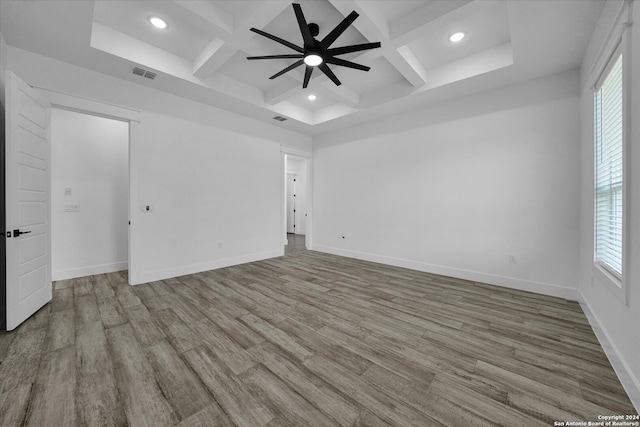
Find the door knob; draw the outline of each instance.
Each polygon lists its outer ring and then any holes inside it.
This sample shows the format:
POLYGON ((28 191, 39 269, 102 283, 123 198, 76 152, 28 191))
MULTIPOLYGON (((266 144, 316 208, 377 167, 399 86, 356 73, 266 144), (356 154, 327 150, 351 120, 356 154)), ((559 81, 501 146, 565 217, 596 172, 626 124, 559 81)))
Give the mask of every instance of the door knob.
POLYGON ((13 229, 13 237, 17 237, 21 235, 22 234, 27 234, 32 232, 30 231, 20 231, 19 229, 15 229, 14 231, 13 229))

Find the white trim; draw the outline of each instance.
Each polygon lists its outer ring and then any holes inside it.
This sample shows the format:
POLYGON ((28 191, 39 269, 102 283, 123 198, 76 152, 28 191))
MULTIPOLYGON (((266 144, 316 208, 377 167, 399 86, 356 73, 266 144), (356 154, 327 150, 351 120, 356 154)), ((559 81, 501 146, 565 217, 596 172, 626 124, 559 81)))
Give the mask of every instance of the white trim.
POLYGON ((48 89, 39 87, 34 87, 51 103, 53 107, 77 112, 87 114, 95 115, 111 119, 129 121, 140 122, 140 118, 141 112, 139 111, 116 105, 104 103, 104 102, 63 93, 48 89))
POLYGON ((140 274, 135 278, 130 278, 130 284, 135 285, 176 277, 237 265, 277 257, 284 255, 284 247, 278 250, 251 254, 193 264, 172 268, 158 270, 147 272, 140 274))
POLYGON ((600 48, 596 57, 590 68, 588 81, 589 87, 595 88, 600 78, 605 71, 608 64, 623 36, 624 30, 631 21, 631 13, 630 2, 624 1, 621 5, 603 43, 600 48))
POLYGON ((547 295, 562 298, 573 301, 578 301, 578 289, 567 287, 560 285, 526 280, 510 277, 432 264, 416 261, 385 256, 331 247, 316 245, 312 250, 353 258, 396 266, 429 273, 458 278, 471 281, 478 282, 547 295))
POLYGON ((286 155, 290 155, 296 157, 300 157, 304 158, 309 159, 313 157, 313 153, 310 149, 309 151, 294 147, 292 147, 281 144, 281 152, 286 155))
MULTIPOLYGON (((136 265, 132 260, 133 256, 131 241, 132 198, 132 194, 134 190, 132 184, 132 146, 134 130, 141 122, 141 112, 125 107, 64 93, 49 89, 40 87, 34 87, 40 93, 51 103, 53 108, 115 120, 129 122, 128 143, 128 171, 129 175, 128 198, 128 228, 127 232, 128 236, 128 257, 129 261, 126 264, 129 271, 129 275, 130 279, 135 276, 135 272, 130 270, 136 265)), ((88 273, 87 275, 103 273, 99 271, 98 273, 88 273)), ((90 269, 93 267, 86 267, 90 269)))
MULTIPOLYGON (((590 69, 588 81, 593 93, 597 90, 608 72, 613 65, 613 60, 618 54, 622 54, 623 102, 623 195, 622 278, 619 279, 605 272, 595 261, 595 247, 591 246, 594 258, 591 268, 592 279, 600 283, 614 295, 621 302, 629 307, 630 302, 630 244, 628 236, 629 224, 629 214, 631 206, 630 170, 631 146, 631 127, 632 123, 630 91, 631 87, 632 67, 631 33, 630 29, 633 23, 633 0, 626 0, 620 6, 613 23, 590 69)), ((594 115, 592 101, 591 118, 594 115)), ((594 210, 595 197, 592 204, 594 210)))
POLYGON ((286 176, 288 169, 286 162, 286 156, 298 157, 306 160, 307 164, 306 172, 305 205, 305 210, 307 214, 304 221, 305 225, 304 236, 305 234, 305 246, 308 251, 313 249, 313 168, 313 150, 309 151, 281 144, 281 150, 283 162, 283 191, 282 200, 284 200, 282 214, 282 231, 284 235, 283 241, 284 245, 288 245, 286 233, 286 176))
POLYGON ((100 274, 120 271, 128 269, 128 262, 125 261, 121 262, 111 263, 84 267, 64 270, 52 271, 52 278, 53 281, 70 279, 78 277, 82 277, 100 274))
POLYGON ((580 290, 578 293, 579 300, 578 301, 594 332, 599 342, 630 399, 637 411, 640 411, 640 379, 634 376, 633 371, 611 339, 588 302, 580 290))
POLYGON ((623 65, 622 75, 623 103, 623 222, 622 260, 621 297, 626 306, 630 307, 631 269, 631 243, 630 234, 631 224, 630 215, 631 211, 632 191, 631 185, 632 179, 631 172, 632 122, 633 124, 631 92, 632 87, 633 66, 632 33, 631 29, 633 20, 633 0, 626 0, 627 20, 622 23, 623 28, 622 32, 621 47, 623 65))

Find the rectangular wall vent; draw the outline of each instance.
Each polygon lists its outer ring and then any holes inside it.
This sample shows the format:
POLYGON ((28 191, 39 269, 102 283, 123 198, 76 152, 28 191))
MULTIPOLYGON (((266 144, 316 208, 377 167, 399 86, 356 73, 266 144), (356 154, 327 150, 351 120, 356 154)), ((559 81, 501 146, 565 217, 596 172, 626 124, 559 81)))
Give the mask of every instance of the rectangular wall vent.
POLYGON ((273 118, 273 119, 281 122, 287 120, 287 118, 280 116, 276 116, 274 117, 273 118))
POLYGON ((157 73, 150 71, 144 69, 136 66, 133 66, 131 69, 132 74, 147 78, 152 80, 156 78, 157 74, 157 73))

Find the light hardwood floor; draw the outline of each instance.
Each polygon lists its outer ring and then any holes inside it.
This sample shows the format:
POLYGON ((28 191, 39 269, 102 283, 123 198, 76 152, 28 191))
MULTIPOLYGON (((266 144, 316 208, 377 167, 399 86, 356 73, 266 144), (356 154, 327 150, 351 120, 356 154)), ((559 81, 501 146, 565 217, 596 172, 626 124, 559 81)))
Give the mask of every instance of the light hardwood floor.
POLYGON ((126 272, 55 282, 53 300, 13 333, 0 332, 0 426, 73 426, 77 425, 184 426, 438 426, 520 426, 553 425, 553 421, 597 421, 597 415, 630 414, 635 412, 577 303, 565 300, 303 250, 283 257, 132 287, 126 285, 126 272))

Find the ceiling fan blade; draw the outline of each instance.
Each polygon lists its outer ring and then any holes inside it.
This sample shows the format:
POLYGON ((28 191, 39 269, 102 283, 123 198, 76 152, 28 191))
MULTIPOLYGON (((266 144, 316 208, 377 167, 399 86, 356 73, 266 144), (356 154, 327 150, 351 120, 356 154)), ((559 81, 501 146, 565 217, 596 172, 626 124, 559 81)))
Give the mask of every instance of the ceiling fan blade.
POLYGON ((381 47, 381 43, 379 41, 374 43, 367 43, 348 46, 327 49, 327 55, 338 55, 355 52, 359 51, 372 49, 381 47))
POLYGON ((302 59, 298 61, 297 61, 279 72, 270 77, 270 79, 274 79, 287 72, 303 64, 304 62, 302 59))
POLYGON ((293 6, 297 21, 303 38, 305 48, 313 48, 315 45, 313 38, 301 8, 300 4, 294 3, 291 5, 293 6))
POLYGON ((308 85, 310 78, 312 74, 313 70, 314 67, 310 66, 306 66, 305 74, 304 77, 303 88, 306 88, 308 85))
POLYGON ((285 40, 278 37, 255 28, 250 28, 251 31, 270 39, 286 46, 298 52, 303 53, 304 49, 285 40))
POLYGON ((359 15, 356 11, 352 11, 348 16, 343 19, 343 21, 338 24, 320 43, 323 48, 326 49, 352 24, 359 15))
POLYGON ((341 59, 340 58, 328 57, 329 58, 325 58, 325 62, 331 64, 347 67, 364 71, 369 71, 370 67, 359 64, 341 59))
POLYGON ((323 64, 318 65, 318 68, 338 86, 342 84, 341 83, 340 81, 335 75, 325 62, 321 63, 323 64))
POLYGON ((274 59, 298 59, 303 58, 303 54, 287 54, 283 55, 279 55, 259 56, 247 57, 248 60, 253 60, 274 59))

